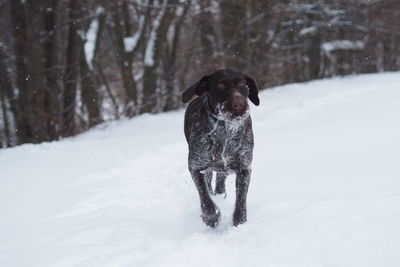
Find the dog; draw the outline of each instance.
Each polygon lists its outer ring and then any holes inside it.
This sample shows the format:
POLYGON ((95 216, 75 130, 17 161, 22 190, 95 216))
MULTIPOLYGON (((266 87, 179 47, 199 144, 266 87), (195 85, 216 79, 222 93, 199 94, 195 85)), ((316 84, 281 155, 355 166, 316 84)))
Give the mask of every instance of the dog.
POLYGON ((233 225, 237 226, 247 221, 246 202, 247 194, 250 181, 254 142, 251 117, 250 118, 248 99, 258 107, 260 101, 258 95, 258 86, 252 78, 237 71, 228 69, 222 69, 205 76, 182 93, 182 100, 185 104, 190 101, 194 95, 199 96, 191 101, 186 109, 184 121, 184 131, 189 150, 188 157, 188 168, 199 194, 202 212, 201 217, 205 224, 211 227, 217 226, 222 215, 210 196, 212 194, 225 194, 225 177, 231 173, 236 173, 236 195, 235 208, 233 216, 233 225), (215 191, 213 191, 211 183, 213 172, 217 172, 215 191))

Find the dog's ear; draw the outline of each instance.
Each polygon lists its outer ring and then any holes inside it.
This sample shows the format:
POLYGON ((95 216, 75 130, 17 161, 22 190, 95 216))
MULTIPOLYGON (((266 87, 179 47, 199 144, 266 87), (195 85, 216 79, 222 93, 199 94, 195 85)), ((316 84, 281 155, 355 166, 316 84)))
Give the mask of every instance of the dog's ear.
POLYGON ((249 96, 248 96, 251 102, 257 106, 261 103, 260 102, 258 95, 258 87, 255 81, 250 77, 246 75, 245 74, 246 80, 246 82, 249 89, 249 96))
POLYGON ((194 95, 200 96, 209 89, 210 79, 210 77, 208 76, 204 76, 197 82, 187 89, 182 93, 182 99, 183 103, 187 103, 193 96, 194 95))

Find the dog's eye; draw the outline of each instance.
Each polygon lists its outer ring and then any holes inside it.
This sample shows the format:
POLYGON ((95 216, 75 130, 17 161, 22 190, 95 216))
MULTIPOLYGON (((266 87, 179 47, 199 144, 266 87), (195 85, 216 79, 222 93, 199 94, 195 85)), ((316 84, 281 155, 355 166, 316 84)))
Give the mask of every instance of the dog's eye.
POLYGON ((218 83, 217 86, 218 89, 224 89, 225 87, 226 86, 222 83, 218 83))
POLYGON ((238 87, 245 87, 246 85, 246 81, 242 80, 244 81, 240 81, 238 85, 240 86, 238 87))

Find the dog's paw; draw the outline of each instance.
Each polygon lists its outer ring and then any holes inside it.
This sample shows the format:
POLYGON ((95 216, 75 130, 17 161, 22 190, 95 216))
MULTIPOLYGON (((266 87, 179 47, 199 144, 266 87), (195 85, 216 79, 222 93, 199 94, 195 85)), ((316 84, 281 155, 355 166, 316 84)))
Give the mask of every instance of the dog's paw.
POLYGON ((215 190, 214 195, 220 195, 225 194, 226 196, 226 193, 225 188, 222 188, 217 186, 215 190))
POLYGON ((215 191, 214 196, 221 198, 226 199, 227 195, 227 193, 226 192, 222 193, 218 193, 216 192, 215 191))
POLYGON ((243 224, 247 221, 246 210, 235 210, 234 214, 233 215, 233 225, 235 226, 239 226, 237 225, 243 224))
POLYGON ((215 212, 214 212, 207 214, 203 213, 201 216, 204 223, 211 227, 216 227, 219 223, 221 217, 221 213, 220 213, 219 209, 215 209, 215 212))

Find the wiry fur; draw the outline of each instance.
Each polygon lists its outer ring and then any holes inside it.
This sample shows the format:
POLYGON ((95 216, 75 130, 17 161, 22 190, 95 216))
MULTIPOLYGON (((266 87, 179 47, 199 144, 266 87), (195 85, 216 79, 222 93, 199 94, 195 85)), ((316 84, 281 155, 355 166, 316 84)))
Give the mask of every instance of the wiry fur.
MULTIPOLYGON (((225 193, 225 180, 227 175, 232 172, 236 173, 236 204, 232 224, 237 225, 246 222, 246 198, 250 179, 253 148, 254 144, 253 137, 252 124, 247 103, 247 95, 243 95, 243 110, 236 110, 230 111, 229 97, 233 94, 238 92, 235 81, 251 78, 234 71, 224 70, 215 72, 210 76, 207 85, 196 83, 206 91, 200 92, 201 96, 193 100, 187 108, 185 115, 185 135, 189 146, 188 167, 199 193, 203 220, 206 224, 213 227, 219 222, 220 212, 210 196, 213 192, 211 185, 212 171, 217 172, 215 193, 220 194, 225 193), (214 83, 222 80, 231 80, 232 83, 227 82, 226 91, 231 90, 226 95, 226 99, 215 95, 217 91, 212 91, 215 87, 214 83)), ((258 104, 257 88, 250 88, 257 99, 250 99, 258 104)), ((187 90, 194 90, 192 86, 187 90)), ((248 94, 248 89, 243 94, 248 94)))

